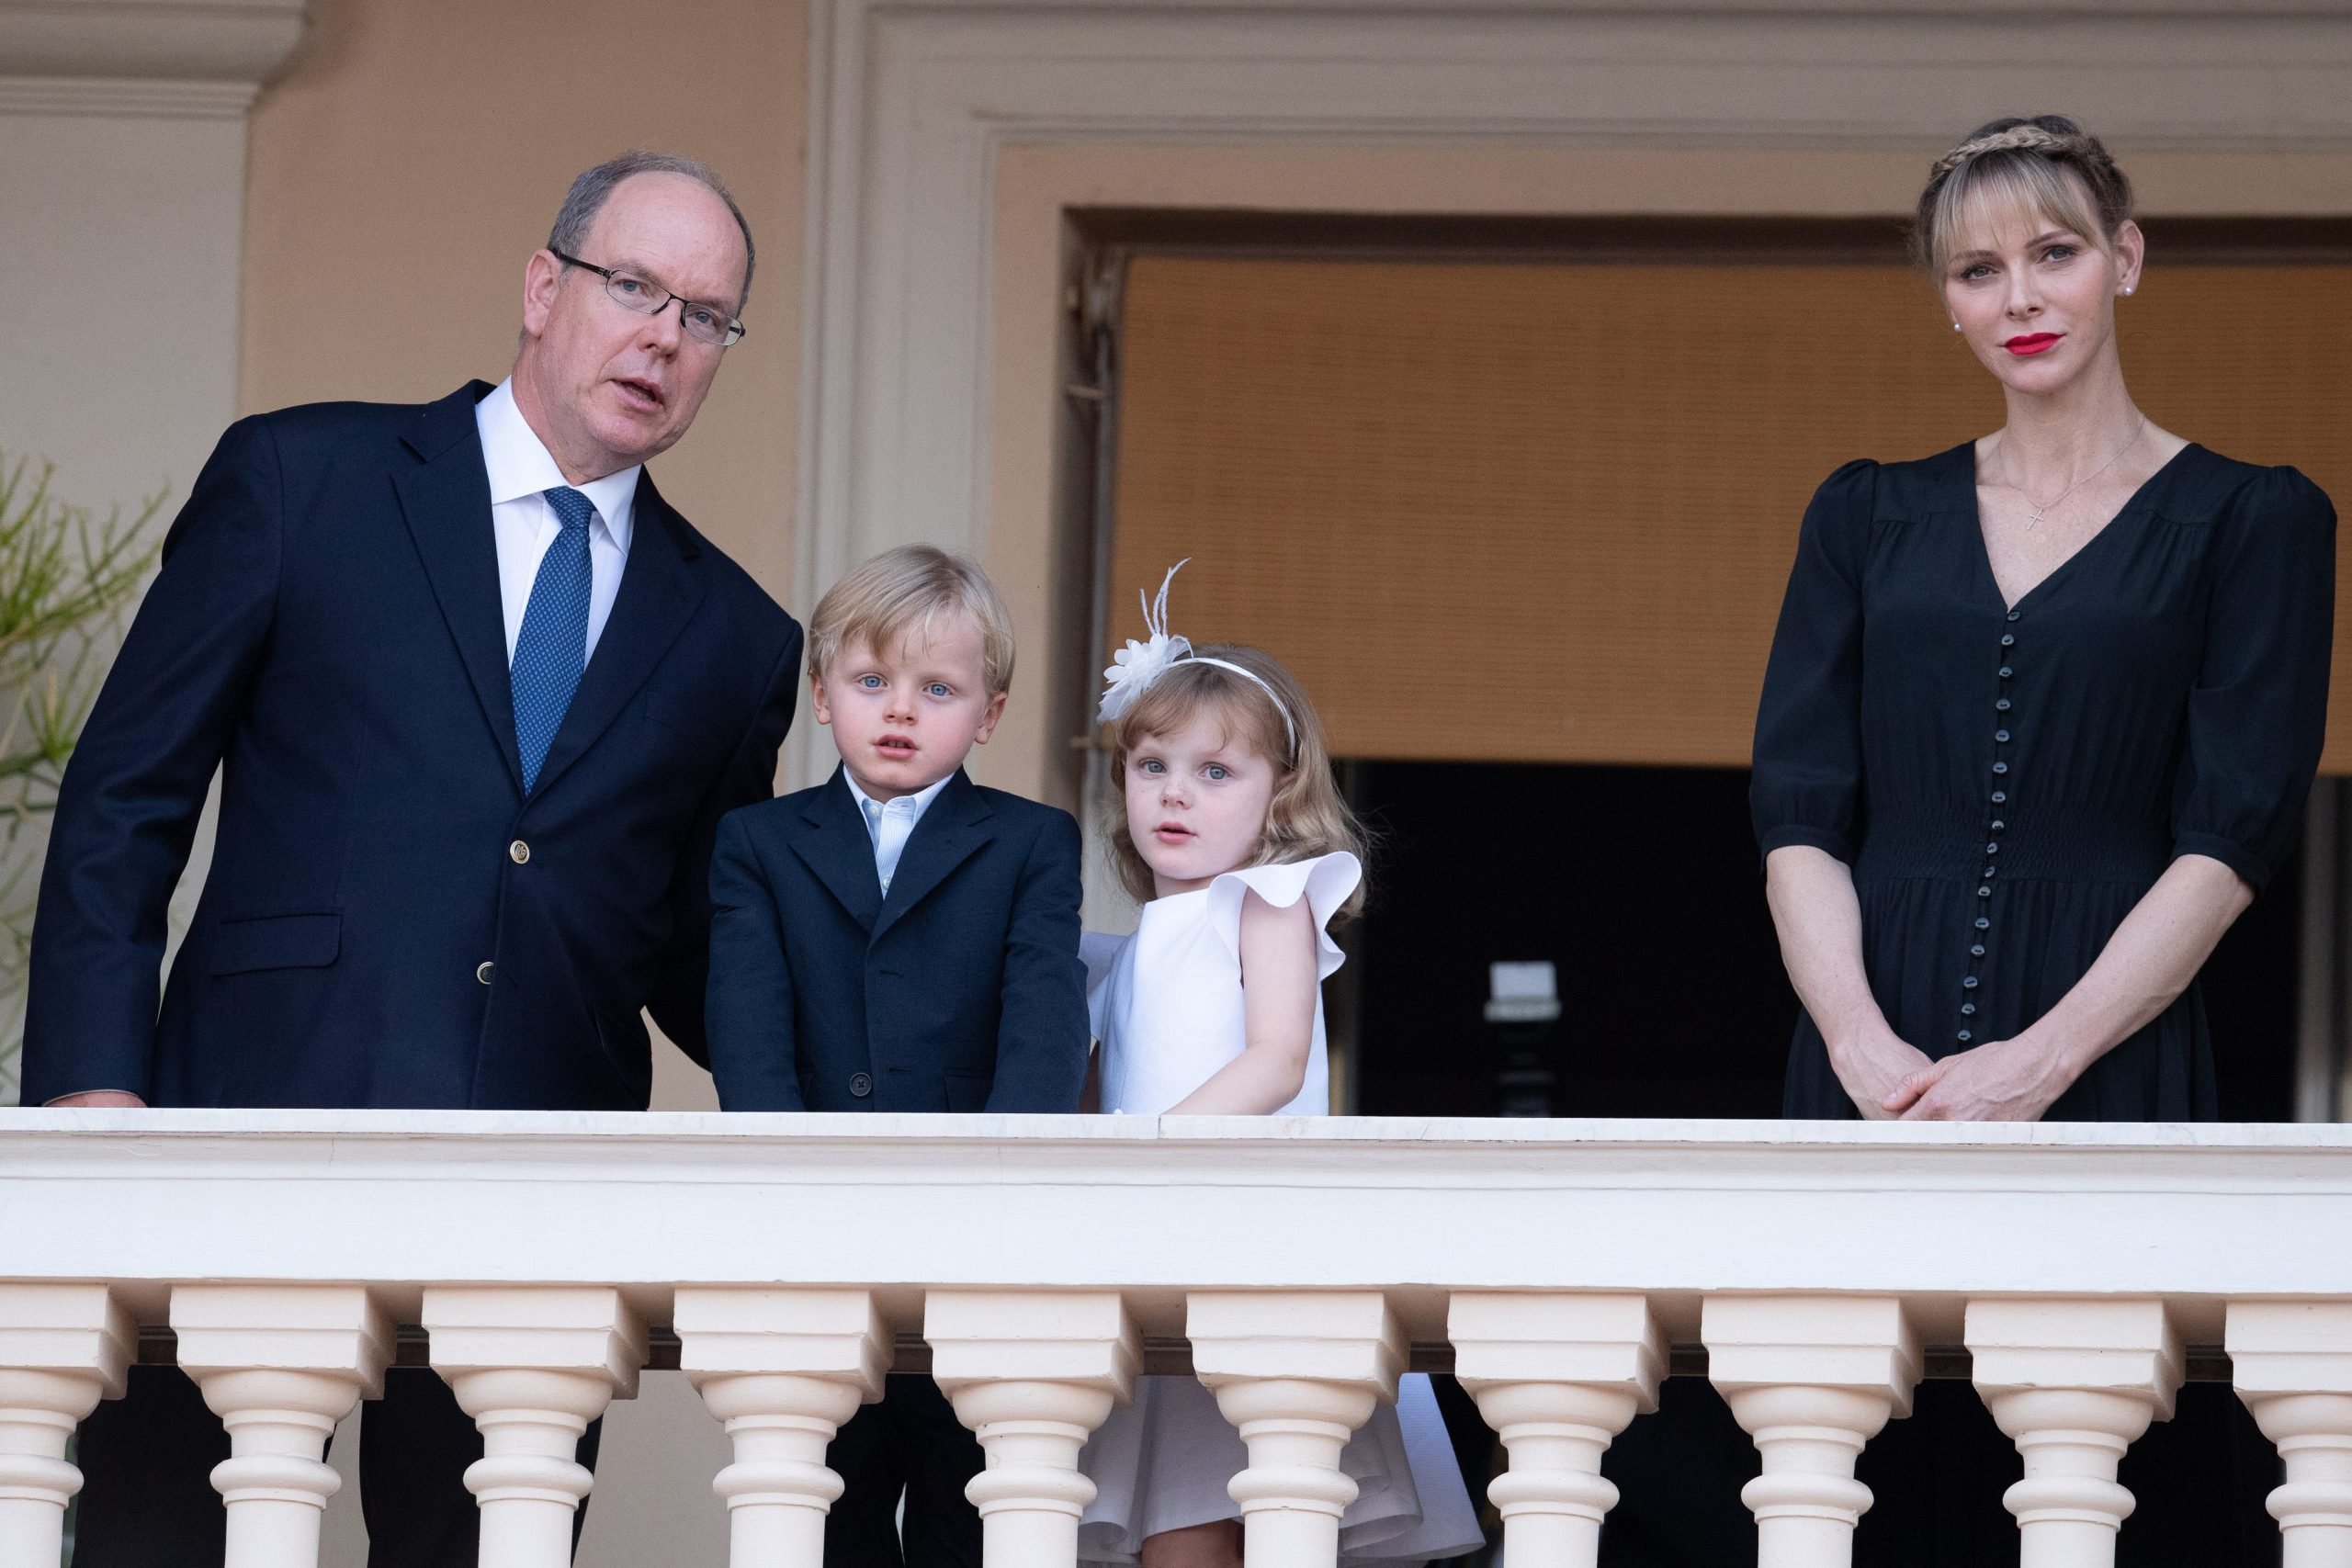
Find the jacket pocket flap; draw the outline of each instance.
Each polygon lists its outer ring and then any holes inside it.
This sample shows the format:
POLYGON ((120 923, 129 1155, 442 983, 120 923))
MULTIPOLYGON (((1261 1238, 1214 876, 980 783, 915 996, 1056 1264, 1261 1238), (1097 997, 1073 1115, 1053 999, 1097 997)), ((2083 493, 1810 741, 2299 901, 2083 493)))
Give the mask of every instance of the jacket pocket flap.
POLYGON ((209 974, 220 976, 266 969, 324 966, 334 964, 339 955, 341 915, 334 913, 307 913, 223 921, 214 931, 209 974))

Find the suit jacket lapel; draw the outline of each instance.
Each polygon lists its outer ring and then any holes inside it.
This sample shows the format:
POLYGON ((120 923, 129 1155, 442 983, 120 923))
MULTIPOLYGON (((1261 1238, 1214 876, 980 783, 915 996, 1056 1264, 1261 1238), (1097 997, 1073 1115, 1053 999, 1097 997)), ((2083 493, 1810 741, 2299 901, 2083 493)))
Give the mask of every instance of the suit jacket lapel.
POLYGON ((643 683, 690 620, 703 595, 704 584, 691 564, 699 552, 683 521, 660 496, 649 476, 641 473, 635 499, 632 537, 616 601, 562 722, 551 742, 533 792, 542 792, 597 740, 643 683))
POLYGON ((802 830, 794 833, 789 841, 793 851, 862 927, 872 932, 882 901, 871 838, 838 766, 831 780, 804 801, 800 809, 802 830))
POLYGON ((519 795, 521 772, 514 729, 497 557, 487 478, 473 407, 492 388, 476 381, 423 410, 416 426, 401 439, 421 462, 393 476, 393 483, 413 538, 491 730, 519 795))
POLYGON ((908 839, 873 932, 876 940, 989 840, 984 824, 991 810, 970 779, 959 769, 925 812, 908 839))

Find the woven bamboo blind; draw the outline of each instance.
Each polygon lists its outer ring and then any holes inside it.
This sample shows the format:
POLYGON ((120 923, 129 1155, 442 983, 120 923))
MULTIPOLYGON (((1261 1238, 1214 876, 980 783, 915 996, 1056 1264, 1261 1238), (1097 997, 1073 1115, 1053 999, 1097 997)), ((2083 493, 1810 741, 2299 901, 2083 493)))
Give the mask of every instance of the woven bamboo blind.
MULTIPOLYGON (((1195 638, 1259 642, 1290 663, 1315 698, 1340 757, 1746 765, 1761 675, 1803 508, 1818 481, 1847 458, 1924 457, 1998 424, 2001 403, 1915 274, 1896 265, 1407 263, 1143 256, 1133 262, 1126 290, 1113 599, 1114 637, 1140 635, 1136 596, 1181 557, 1193 558, 1173 594, 1175 627, 1195 638)), ((2123 310, 2125 362, 2135 395, 2159 424, 2249 462, 2295 462, 2339 500, 2352 499, 2352 312, 2341 309, 2352 267, 2159 266, 2123 310)), ((2340 591, 2334 704, 2352 705, 2352 594, 2340 591)), ((2326 768, 2352 773, 2352 722, 2334 722, 2326 768)))

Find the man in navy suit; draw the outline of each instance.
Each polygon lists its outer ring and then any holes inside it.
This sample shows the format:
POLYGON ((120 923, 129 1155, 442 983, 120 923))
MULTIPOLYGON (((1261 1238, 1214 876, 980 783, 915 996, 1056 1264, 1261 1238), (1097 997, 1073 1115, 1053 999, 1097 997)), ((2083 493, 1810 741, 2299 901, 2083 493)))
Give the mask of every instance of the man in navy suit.
MULTIPOLYGON (((1091 1040, 1079 952, 1081 838, 1067 812, 971 783, 962 764, 1001 717, 1014 660, 1010 616, 973 563, 925 546, 888 551, 841 579, 819 604, 809 631, 812 712, 831 728, 843 765, 826 784, 735 812, 721 824, 714 857, 709 1032, 711 1065, 725 1110, 1075 1112, 1091 1040)), ((981 1525, 964 1491, 984 1456, 928 1377, 891 1376, 884 1398, 846 1422, 828 1453, 846 1489, 828 1517, 824 1560, 831 1568, 979 1568, 981 1525)))
MULTIPOLYGON (((644 1010, 691 1055, 703 1056, 709 847, 723 815, 772 793, 775 757, 795 709, 801 635, 792 619, 664 501, 641 466, 686 433, 740 326, 754 259, 748 226, 715 175, 688 160, 632 153, 582 175, 525 275, 523 338, 510 379, 420 407, 339 404, 282 410, 232 425, 198 479, 62 784, 39 903, 22 1072, 28 1104, 643 1110, 651 1079, 644 1010), (216 768, 223 775, 216 851, 197 914, 159 998, 166 908, 216 768)), ((206 1475, 228 1451, 221 1427, 179 1372, 148 1368, 83 1427, 79 1568, 133 1568, 219 1560, 223 1514, 206 1475)), ((398 1370, 363 1420, 363 1487, 376 1565, 453 1568, 474 1562, 476 1513, 460 1476, 483 1445, 435 1375, 398 1370)))

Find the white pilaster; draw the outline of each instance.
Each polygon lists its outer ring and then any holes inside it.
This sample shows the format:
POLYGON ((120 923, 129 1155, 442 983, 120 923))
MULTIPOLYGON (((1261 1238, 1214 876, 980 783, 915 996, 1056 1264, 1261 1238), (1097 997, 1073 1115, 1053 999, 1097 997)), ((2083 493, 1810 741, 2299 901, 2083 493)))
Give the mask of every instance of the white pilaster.
POLYGON ((576 1460, 577 1441, 614 1397, 633 1397, 646 1356, 645 1326, 616 1290, 605 1287, 431 1287, 424 1292, 423 1319, 431 1339, 431 1360, 484 1434, 485 1457, 468 1469, 464 1481, 481 1506, 480 1562, 483 1568, 569 1568, 574 1513, 594 1478, 576 1460))
POLYGON ((1841 1568, 1851 1561, 1853 1529, 1873 1498, 1853 1472, 1862 1449, 1893 1415, 1907 1415, 1922 1360, 1919 1341, 1899 1299, 1892 1297, 1805 1295, 1710 1295, 1703 1303, 1702 1335, 1710 1357, 1710 1376, 1762 1455, 1762 1472, 1743 1488, 1742 1498, 1758 1520, 1758 1568, 1841 1568))
POLYGON ((1359 1488, 1339 1467, 1345 1443, 1380 1402, 1393 1401, 1409 1346, 1383 1293, 1368 1291, 1271 1291, 1190 1292, 1187 1325, 1196 1372, 1248 1446, 1249 1466, 1229 1483, 1228 1493, 1242 1506, 1247 1568, 1329 1568, 1336 1560, 1339 1525, 1359 1488))
POLYGON ((0 1568, 56 1568, 62 1556, 62 1520, 67 1502, 81 1489, 83 1477, 64 1457, 73 1431, 102 1398, 120 1397, 136 1346, 137 1327, 106 1286, 94 1284, 0 1283, 0 1568))
POLYGON ((968 1484, 967 1495, 983 1518, 983 1562, 990 1568, 1067 1563, 1076 1559, 1078 1522, 1096 1489, 1077 1469, 1080 1450, 1114 1406, 1132 1397, 1141 1343, 1118 1293, 1111 1292, 933 1291, 926 1298, 924 1333, 933 1350, 933 1377, 982 1446, 988 1467, 968 1484))
POLYGON ((681 1288, 674 1298, 673 1323, 681 1341, 681 1365, 734 1444, 734 1461, 718 1474, 713 1487, 728 1506, 732 1568, 820 1568, 826 1516, 842 1491, 842 1480, 825 1464, 828 1445, 860 1404, 880 1398, 891 1354, 892 1339, 868 1292, 855 1289, 681 1288))
POLYGON ((1965 1337, 1974 1360, 1973 1381, 2003 1431, 2011 1437, 2025 1460, 2025 1477, 2005 1494, 2004 1504, 2019 1520, 2022 1568, 2112 1568, 2117 1533, 2135 1502, 2116 1478, 2120 1459, 2153 1419, 2169 1419, 2183 1371, 2182 1345, 2161 1301, 2153 1299, 2063 1298, 1975 1300, 1967 1305, 1965 1337))
POLYGON ((1450 1298, 1448 1332, 1456 1352, 1455 1374, 1507 1448, 1510 1468, 1493 1481, 1487 1494, 1503 1517, 1506 1559, 1559 1568, 1593 1568, 1602 1522, 1618 1499, 1617 1488, 1600 1474, 1602 1453, 1636 1414, 1655 1410, 1668 1348, 1645 1298, 1637 1294, 1464 1291, 1450 1298))
POLYGON ((182 1285, 173 1291, 170 1312, 181 1368, 200 1386, 207 1403, 225 1421, 232 1453, 210 1476, 227 1508, 227 1568, 316 1568, 325 1502, 340 1488, 340 1476, 322 1461, 335 1425, 364 1397, 379 1397, 395 1342, 391 1320, 361 1286, 290 1284, 285 1285, 182 1285))
POLYGON ((2270 1495, 2267 1506, 2282 1529, 2282 1568, 2352 1568, 2352 1302, 2233 1302, 2228 1309, 2224 1343, 2233 1361, 2234 1385, 2265 1433, 2278 1446, 2287 1478, 2270 1495))

